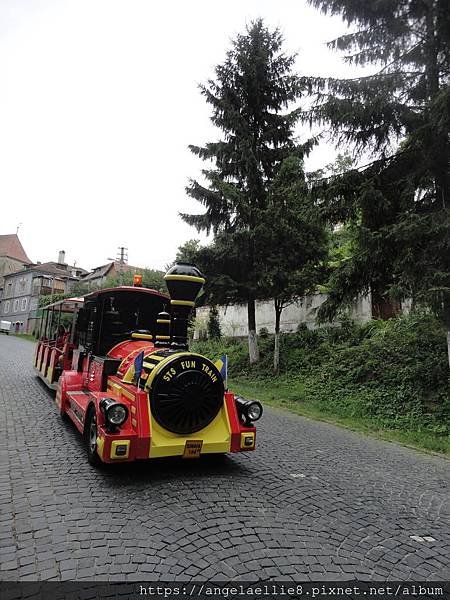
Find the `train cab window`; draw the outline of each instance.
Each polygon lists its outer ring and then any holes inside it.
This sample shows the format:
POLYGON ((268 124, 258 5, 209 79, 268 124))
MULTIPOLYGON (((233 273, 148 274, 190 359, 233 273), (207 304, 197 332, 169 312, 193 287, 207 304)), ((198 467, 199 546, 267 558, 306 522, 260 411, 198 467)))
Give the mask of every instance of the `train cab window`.
POLYGON ((153 330, 156 322, 157 313, 161 310, 162 299, 153 296, 131 293, 122 293, 103 298, 101 311, 97 351, 101 355, 105 355, 112 347, 120 342, 130 338, 132 332, 140 329, 153 330))
POLYGON ((129 338, 132 332, 138 328, 139 318, 139 311, 133 302, 133 298, 127 297, 108 297, 103 299, 103 302, 99 324, 98 354, 104 355, 116 344, 129 338))
POLYGON ((123 341, 130 339, 132 332, 138 330, 145 330, 153 332, 156 324, 157 314, 167 306, 167 299, 163 296, 135 290, 134 291, 120 290, 100 291, 91 297, 86 298, 84 307, 79 310, 76 327, 76 332, 79 345, 87 352, 100 356, 106 356, 111 348, 123 341))
POLYGON ((89 351, 92 350, 92 347, 94 339, 94 335, 96 319, 96 312, 97 312, 95 304, 91 303, 87 303, 85 307, 80 309, 78 315, 76 329, 77 331, 79 344, 89 351))

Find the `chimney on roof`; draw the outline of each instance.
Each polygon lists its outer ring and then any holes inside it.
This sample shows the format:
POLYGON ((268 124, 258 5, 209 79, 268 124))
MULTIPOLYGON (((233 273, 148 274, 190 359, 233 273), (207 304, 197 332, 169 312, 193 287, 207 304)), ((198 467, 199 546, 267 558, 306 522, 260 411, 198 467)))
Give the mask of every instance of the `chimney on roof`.
POLYGON ((65 252, 64 250, 60 250, 58 254, 58 264, 65 264, 65 252))

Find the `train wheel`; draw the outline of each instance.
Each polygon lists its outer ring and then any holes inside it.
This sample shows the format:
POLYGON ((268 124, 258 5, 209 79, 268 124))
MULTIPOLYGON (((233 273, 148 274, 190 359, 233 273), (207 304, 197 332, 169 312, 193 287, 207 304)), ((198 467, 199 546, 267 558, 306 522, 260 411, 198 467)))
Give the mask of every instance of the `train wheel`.
POLYGON ((102 463, 98 455, 97 450, 97 423, 95 410, 91 409, 88 414, 86 427, 85 432, 85 441, 87 452, 88 458, 88 462, 95 467, 99 467, 102 463))
POLYGON ((64 403, 66 395, 66 389, 64 380, 62 375, 59 381, 56 393, 56 402, 58 409, 59 414, 62 420, 66 422, 71 421, 64 409, 64 403))
POLYGON ((63 422, 68 423, 71 421, 71 420, 67 414, 64 410, 59 409, 60 418, 61 418, 63 422))
POLYGON ((61 407, 58 408, 60 417, 64 422, 69 422, 70 420, 69 416, 68 416, 63 407, 63 405, 61 402, 61 407))

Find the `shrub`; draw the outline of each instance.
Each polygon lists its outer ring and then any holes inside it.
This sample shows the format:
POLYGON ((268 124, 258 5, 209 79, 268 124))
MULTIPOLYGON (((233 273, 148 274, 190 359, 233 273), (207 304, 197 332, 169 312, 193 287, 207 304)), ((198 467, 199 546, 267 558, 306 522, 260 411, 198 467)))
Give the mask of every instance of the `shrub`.
MULTIPOLYGON (((349 322, 343 327, 333 327, 309 330, 304 326, 299 326, 296 333, 283 335, 280 344, 281 371, 279 382, 302 382, 302 401, 315 403, 338 414, 353 416, 366 416, 377 421, 382 427, 432 430, 443 435, 450 433, 450 400, 448 376, 448 362, 444 327, 434 318, 425 314, 413 314, 386 321, 372 321, 361 326, 349 322)), ((229 355, 230 374, 260 381, 266 379, 269 386, 276 383, 271 374, 273 355, 273 341, 270 337, 260 339, 261 362, 251 368, 248 363, 247 342, 234 339, 208 346, 196 344, 206 356, 217 357, 225 353, 229 355)))

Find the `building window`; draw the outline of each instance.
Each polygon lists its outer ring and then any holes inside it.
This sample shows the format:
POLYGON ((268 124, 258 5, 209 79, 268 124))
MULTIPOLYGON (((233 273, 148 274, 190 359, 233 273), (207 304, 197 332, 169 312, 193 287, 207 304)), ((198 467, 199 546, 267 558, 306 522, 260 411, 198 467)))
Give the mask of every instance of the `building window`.
POLYGON ((19 311, 19 299, 15 299, 17 300, 14 300, 14 305, 13 312, 16 313, 19 311))
POLYGON ((9 301, 5 301, 4 306, 4 311, 3 309, 4 314, 7 314, 9 312, 10 308, 10 301, 8 300, 9 301))
POLYGON ((26 310, 27 306, 27 298, 23 298, 22 301, 21 306, 21 310, 24 311, 26 310))

